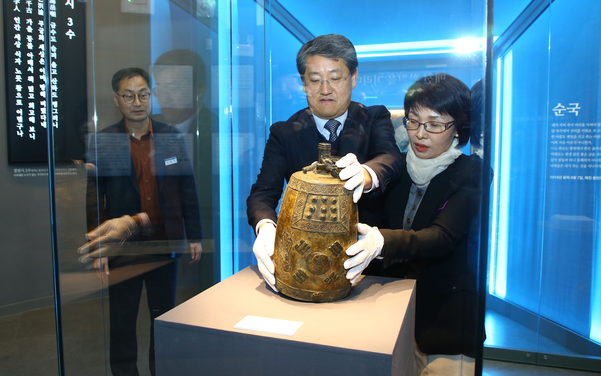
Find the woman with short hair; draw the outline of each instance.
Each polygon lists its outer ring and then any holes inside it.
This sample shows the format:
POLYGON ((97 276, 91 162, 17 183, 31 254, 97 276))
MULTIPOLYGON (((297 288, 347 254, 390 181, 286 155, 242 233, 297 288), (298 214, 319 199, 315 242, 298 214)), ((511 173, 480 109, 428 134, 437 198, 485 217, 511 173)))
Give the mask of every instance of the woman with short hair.
POLYGON ((416 279, 416 313, 415 317, 416 365, 418 375, 473 375, 476 349, 476 305, 477 247, 468 247, 468 233, 480 206, 480 181, 481 161, 479 157, 463 155, 459 147, 467 144, 470 136, 470 120, 471 114, 470 89, 461 81, 447 74, 438 74, 420 79, 409 88, 404 101, 405 113, 404 123, 411 145, 405 155, 407 164, 399 179, 390 185, 385 193, 386 211, 380 228, 359 224, 359 241, 347 250, 347 254, 354 256, 345 263, 348 278, 354 281, 374 257, 380 259, 381 273, 386 276, 416 279))

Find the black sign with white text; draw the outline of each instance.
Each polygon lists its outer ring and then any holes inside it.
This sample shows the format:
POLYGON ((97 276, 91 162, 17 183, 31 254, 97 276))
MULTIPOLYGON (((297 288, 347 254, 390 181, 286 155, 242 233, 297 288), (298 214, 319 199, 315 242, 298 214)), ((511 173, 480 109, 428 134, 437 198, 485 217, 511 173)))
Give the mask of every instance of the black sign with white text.
POLYGON ((4 20, 6 81, 8 145, 10 163, 47 161, 47 127, 54 127, 54 141, 55 157, 56 161, 81 160, 85 152, 84 136, 87 126, 86 49, 85 26, 85 3, 74 0, 4 0, 4 20), (46 65, 50 66, 50 81, 46 77, 46 65), (44 14, 48 14, 49 25, 45 25, 44 14))

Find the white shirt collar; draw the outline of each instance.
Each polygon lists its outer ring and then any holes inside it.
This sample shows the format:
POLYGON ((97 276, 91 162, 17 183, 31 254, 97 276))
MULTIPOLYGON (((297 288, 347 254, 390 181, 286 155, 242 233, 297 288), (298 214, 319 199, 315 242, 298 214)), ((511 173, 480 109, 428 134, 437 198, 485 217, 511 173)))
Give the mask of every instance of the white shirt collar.
MULTIPOLYGON (((322 134, 328 140, 330 136, 330 132, 326 129, 325 130, 325 125, 329 119, 323 119, 313 114, 313 118, 314 118, 317 129, 321 135, 322 134)), ((342 115, 334 119, 340 122, 342 126, 340 126, 337 130, 337 134, 339 137, 344 126, 346 119, 348 116, 348 108, 342 115)))

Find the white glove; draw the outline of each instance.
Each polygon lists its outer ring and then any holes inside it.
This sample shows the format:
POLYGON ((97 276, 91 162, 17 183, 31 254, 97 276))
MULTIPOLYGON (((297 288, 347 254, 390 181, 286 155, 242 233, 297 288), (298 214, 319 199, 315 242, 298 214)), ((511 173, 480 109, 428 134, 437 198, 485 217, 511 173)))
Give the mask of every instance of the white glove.
POLYGON ((348 180, 343 187, 348 190, 354 190, 353 195, 354 204, 358 202, 363 192, 365 182, 364 169, 358 161, 355 155, 351 153, 349 153, 336 162, 336 166, 342 169, 339 174, 341 180, 348 180))
POLYGON ((257 237, 253 245, 253 253, 257 259, 259 271, 260 271, 266 283, 276 292, 278 292, 275 286, 276 282, 274 274, 275 270, 274 264, 271 258, 274 252, 276 228, 272 223, 268 222, 260 227, 257 237))
POLYGON ((384 239, 377 227, 371 227, 365 224, 358 223, 357 227, 359 235, 357 242, 349 247, 346 251, 348 256, 355 256, 345 261, 344 265, 345 269, 349 269, 345 278, 351 280, 351 285, 356 281, 363 271, 373 259, 380 255, 384 244, 384 239))
POLYGON ((78 253, 84 255, 79 258, 80 263, 87 263, 92 261, 97 258, 111 256, 110 252, 119 249, 114 247, 116 245, 121 245, 126 242, 129 238, 137 234, 139 231, 137 224, 130 216, 125 216, 108 220, 94 230, 86 234, 86 239, 90 241, 79 248, 78 253))

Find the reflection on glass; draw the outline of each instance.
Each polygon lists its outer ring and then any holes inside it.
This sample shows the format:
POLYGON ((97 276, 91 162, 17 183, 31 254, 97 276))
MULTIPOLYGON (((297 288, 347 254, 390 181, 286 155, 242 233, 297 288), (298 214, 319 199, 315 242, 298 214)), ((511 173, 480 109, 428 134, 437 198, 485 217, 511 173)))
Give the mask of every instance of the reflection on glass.
POLYGON ((110 364, 113 375, 126 375, 137 374, 137 318, 142 292, 144 287, 150 318, 149 366, 151 374, 155 375, 154 319, 175 306, 178 260, 188 248, 192 265, 200 260, 202 249, 200 242, 202 234, 198 198, 189 156, 180 132, 166 124, 150 118, 151 102, 141 100, 150 90, 150 74, 139 68, 124 68, 115 73, 112 80, 114 101, 123 117, 121 121, 104 129, 92 136, 88 152, 89 180, 88 224, 94 225, 97 219, 99 226, 85 235, 90 242, 79 248, 80 262, 92 264, 102 282, 108 284, 110 316, 110 364), (134 101, 128 102, 127 97, 132 96, 134 101), (185 238, 190 244, 186 247, 185 238))
MULTIPOLYGON (((212 239, 213 227, 212 222, 213 198, 212 172, 214 155, 212 123, 217 120, 217 115, 212 111, 207 103, 206 95, 209 91, 208 82, 207 64, 201 55, 188 49, 176 49, 165 52, 158 57, 151 68, 155 86, 153 90, 158 103, 153 109, 152 118, 175 127, 181 132, 181 136, 184 140, 194 173, 198 194, 205 239, 212 239)), ((212 243, 205 240, 203 245, 210 247, 204 251, 212 252, 212 243)))

